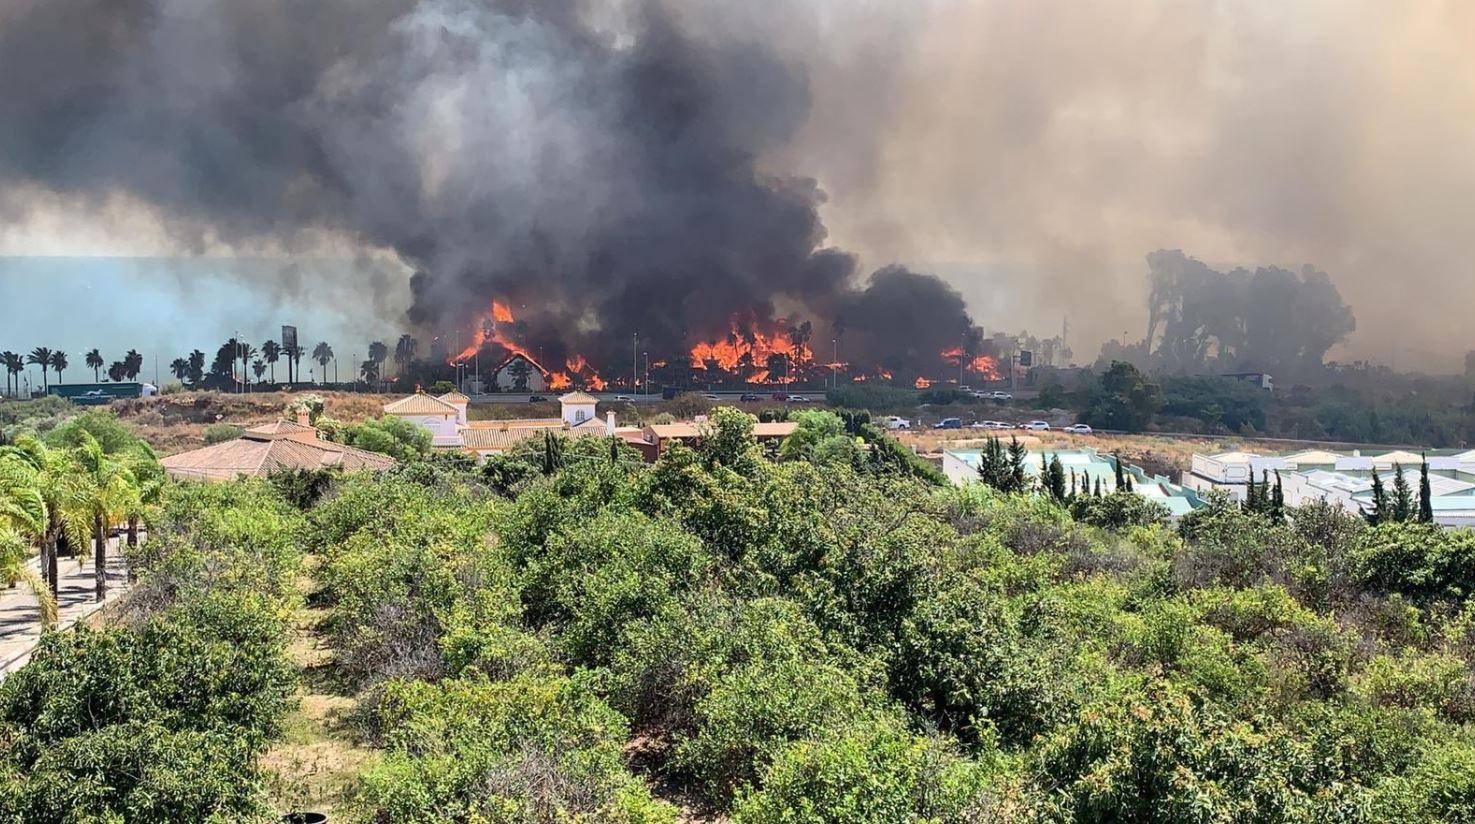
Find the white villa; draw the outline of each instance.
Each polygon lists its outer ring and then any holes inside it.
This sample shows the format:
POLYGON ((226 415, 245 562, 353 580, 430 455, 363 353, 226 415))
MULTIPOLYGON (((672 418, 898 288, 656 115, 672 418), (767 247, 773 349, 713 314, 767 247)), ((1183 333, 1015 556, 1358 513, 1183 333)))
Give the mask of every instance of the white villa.
POLYGON ((638 433, 639 429, 615 427, 613 411, 602 422, 596 414, 597 398, 576 390, 560 397, 561 414, 558 418, 487 421, 469 421, 467 415, 468 397, 458 392, 435 396, 420 392, 385 405, 383 413, 396 416, 424 427, 431 432, 433 447, 466 450, 480 458, 507 451, 523 441, 551 431, 567 433, 574 436, 585 434, 625 435, 624 430, 638 433))

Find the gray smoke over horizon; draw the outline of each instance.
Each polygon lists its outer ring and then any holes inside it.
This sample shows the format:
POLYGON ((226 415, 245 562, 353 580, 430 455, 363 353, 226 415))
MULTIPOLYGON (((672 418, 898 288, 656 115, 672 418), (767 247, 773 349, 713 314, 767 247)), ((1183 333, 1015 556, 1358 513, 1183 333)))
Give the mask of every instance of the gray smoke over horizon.
MULTIPOLYGON (((764 41, 772 22, 686 14, 659 0, 616 4, 449 0, 182 2, 178 0, 40 0, 6 12, 0 30, 0 186, 83 198, 123 194, 157 212, 186 250, 275 239, 289 249, 309 246, 316 231, 392 252, 410 270, 408 322, 427 335, 470 335, 497 300, 516 308, 518 342, 556 362, 577 352, 600 365, 623 361, 636 334, 652 353, 667 357, 733 332, 733 318, 764 332, 788 318, 844 338, 848 356, 913 375, 933 366, 939 351, 975 329, 959 294, 935 278, 892 267, 860 284, 855 257, 829 245, 817 210, 825 196, 814 179, 760 170, 760 159, 794 137, 810 115, 807 71, 764 41)), ((275 286, 297 290, 300 278, 288 265, 275 286)))
POLYGON ((332 302, 431 335, 469 332, 496 298, 514 306, 527 346, 625 362, 635 333, 656 353, 727 333, 733 318, 813 320, 815 340, 844 331, 843 361, 909 368, 987 327, 1053 333, 1068 315, 1077 359, 1089 362, 1096 343, 1148 325, 1149 251, 1178 248, 1224 272, 1241 266, 1324 270, 1357 315, 1357 333, 1330 355, 1383 356, 1391 348, 1451 368, 1466 348, 1463 311, 1475 298, 1464 228, 1475 193, 1475 6, 1436 1, 1314 0, 1269 5, 1139 0, 1053 4, 987 0, 705 2, 473 0, 16 0, 0 5, 0 229, 47 213, 113 226, 115 235, 159 232, 158 244, 183 254, 275 250, 288 259, 334 248, 365 261, 362 276, 327 285, 287 264, 261 288, 332 302))

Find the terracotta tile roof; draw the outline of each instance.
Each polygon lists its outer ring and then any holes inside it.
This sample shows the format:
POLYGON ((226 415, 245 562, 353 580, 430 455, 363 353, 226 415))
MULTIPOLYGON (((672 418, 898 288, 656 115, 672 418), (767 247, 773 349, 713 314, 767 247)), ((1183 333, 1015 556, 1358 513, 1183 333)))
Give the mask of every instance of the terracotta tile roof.
MULTIPOLYGON (((695 438, 705 436, 712 426, 710 422, 689 422, 665 424, 651 424, 645 428, 658 439, 677 438, 695 438)), ((797 422, 758 422, 753 425, 753 436, 760 438, 787 437, 798 428, 797 422)))
POLYGON ((586 393, 579 391, 573 391, 560 396, 558 400, 562 404, 598 404, 598 399, 586 393))
POLYGON ((755 437, 786 437, 794 433, 798 427, 798 422, 786 421, 784 422, 759 422, 754 424, 753 433, 755 437))
POLYGON ((387 456, 328 441, 309 443, 288 438, 242 438, 167 457, 159 462, 170 476, 183 479, 230 480, 242 475, 261 476, 276 471, 298 469, 318 469, 337 466, 350 471, 388 469, 394 461, 387 456))
POLYGON ((384 405, 384 413, 400 415, 456 415, 459 410, 451 404, 438 398, 422 393, 418 393, 384 405))
POLYGON ((561 422, 556 426, 534 427, 514 427, 498 429, 479 428, 462 430, 464 449, 478 451, 501 450, 509 449, 523 441, 540 438, 547 432, 562 432, 561 422))
POLYGON ((438 400, 453 404, 464 404, 469 403, 470 397, 458 391, 453 391, 436 396, 438 400))
POLYGON ((312 442, 319 439, 319 434, 316 428, 283 419, 274 422, 251 427, 244 431, 243 436, 250 439, 266 440, 278 438, 288 438, 300 441, 312 442))

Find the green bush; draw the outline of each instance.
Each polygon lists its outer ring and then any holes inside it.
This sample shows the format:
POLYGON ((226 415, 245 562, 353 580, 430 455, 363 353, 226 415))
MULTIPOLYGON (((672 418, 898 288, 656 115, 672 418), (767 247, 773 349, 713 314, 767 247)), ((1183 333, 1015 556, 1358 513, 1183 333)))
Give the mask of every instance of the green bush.
POLYGON ((355 804, 364 819, 400 822, 487 821, 576 821, 651 824, 676 821, 675 808, 653 799, 644 784, 625 769, 620 752, 628 733, 623 719, 598 698, 583 679, 519 677, 502 683, 471 676, 439 683, 395 682, 387 685, 375 718, 387 757, 363 774, 355 804))
POLYGON ((241 436, 244 430, 240 426, 233 424, 220 422, 208 425, 204 430, 203 435, 204 440, 207 445, 217 444, 237 439, 241 436))

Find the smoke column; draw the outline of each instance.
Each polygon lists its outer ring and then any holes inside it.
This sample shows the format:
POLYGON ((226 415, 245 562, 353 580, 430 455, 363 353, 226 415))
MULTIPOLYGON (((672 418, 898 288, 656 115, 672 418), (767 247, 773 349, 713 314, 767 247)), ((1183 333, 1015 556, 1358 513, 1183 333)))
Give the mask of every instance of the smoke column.
POLYGON ((807 69, 767 41, 780 18, 722 21, 655 0, 622 4, 413 0, 27 0, 0 14, 0 208, 16 217, 42 196, 85 205, 124 200, 155 211, 180 248, 239 247, 266 241, 302 250, 329 236, 366 249, 387 249, 413 272, 408 322, 427 334, 472 328, 495 297, 515 307, 524 344, 557 359, 576 350, 598 363, 620 363, 637 332, 652 353, 683 353, 693 341, 727 333, 734 316, 769 323, 782 314, 812 320, 820 335, 843 332, 847 354, 898 369, 923 369, 973 328, 959 294, 936 279, 892 268, 861 289, 853 256, 828 246, 818 210, 825 197, 814 180, 764 171, 759 160, 795 138, 812 111, 807 69))

